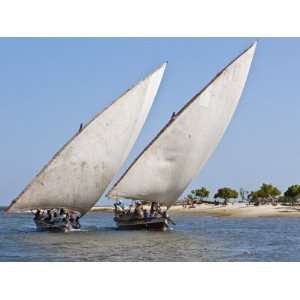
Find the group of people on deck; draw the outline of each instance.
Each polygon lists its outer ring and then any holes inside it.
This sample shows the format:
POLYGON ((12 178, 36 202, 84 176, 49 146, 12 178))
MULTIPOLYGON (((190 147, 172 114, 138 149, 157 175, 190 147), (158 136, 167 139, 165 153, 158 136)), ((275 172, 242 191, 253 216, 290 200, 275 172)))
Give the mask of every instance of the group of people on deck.
POLYGON ((37 209, 34 213, 34 219, 39 221, 43 221, 49 224, 54 225, 62 225, 67 226, 69 225, 75 228, 79 229, 80 227, 79 218, 80 220, 80 214, 77 212, 70 211, 63 208, 55 208, 51 209, 37 209))
POLYGON ((114 204, 115 208, 115 215, 119 217, 126 216, 139 219, 146 219, 161 216, 165 214, 165 212, 162 212, 160 205, 156 202, 152 202, 150 208, 150 210, 143 206, 142 202, 140 201, 135 201, 135 204, 128 207, 125 206, 122 201, 119 200, 114 204))

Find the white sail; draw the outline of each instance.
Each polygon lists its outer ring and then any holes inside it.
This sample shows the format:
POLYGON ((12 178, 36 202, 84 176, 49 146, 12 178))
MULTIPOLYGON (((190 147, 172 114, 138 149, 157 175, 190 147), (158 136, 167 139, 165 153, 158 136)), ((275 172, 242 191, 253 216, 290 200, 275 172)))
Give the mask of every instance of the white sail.
POLYGON ((159 87, 166 65, 164 64, 122 95, 108 107, 95 117, 66 143, 7 209, 10 213, 36 208, 57 208, 62 207, 75 210, 84 214, 95 204, 127 157, 143 126, 159 87))
POLYGON ((199 170, 206 162, 221 138, 233 115, 245 84, 255 50, 256 44, 253 44, 219 73, 209 84, 189 101, 168 123, 138 157, 108 193, 108 198, 121 198, 138 199, 148 201, 156 201, 169 207, 176 201, 190 183, 199 170))

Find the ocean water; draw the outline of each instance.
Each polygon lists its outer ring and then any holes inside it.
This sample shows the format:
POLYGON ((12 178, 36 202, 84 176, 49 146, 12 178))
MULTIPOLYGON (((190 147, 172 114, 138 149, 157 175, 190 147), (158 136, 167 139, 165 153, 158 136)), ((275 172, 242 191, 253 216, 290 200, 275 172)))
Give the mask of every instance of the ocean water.
POLYGON ((121 231, 116 229, 110 213, 89 213, 81 220, 82 228, 81 232, 57 233, 37 232, 31 214, 7 214, 0 208, 0 261, 300 261, 300 220, 296 218, 281 217, 267 218, 237 218, 202 216, 186 214, 171 214, 177 224, 171 231, 163 232, 141 231, 121 231))

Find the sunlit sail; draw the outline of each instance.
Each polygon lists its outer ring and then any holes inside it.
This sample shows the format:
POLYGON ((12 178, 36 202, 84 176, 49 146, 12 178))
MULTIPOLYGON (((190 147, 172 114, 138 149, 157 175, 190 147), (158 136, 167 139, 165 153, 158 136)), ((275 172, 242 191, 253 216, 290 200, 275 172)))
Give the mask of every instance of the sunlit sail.
POLYGON ((31 182, 11 204, 7 209, 8 212, 17 212, 35 209, 42 209, 63 208, 79 212, 82 216, 95 204, 124 162, 133 146, 143 126, 155 98, 166 66, 164 64, 127 91, 80 129, 54 156, 34 178, 31 182))

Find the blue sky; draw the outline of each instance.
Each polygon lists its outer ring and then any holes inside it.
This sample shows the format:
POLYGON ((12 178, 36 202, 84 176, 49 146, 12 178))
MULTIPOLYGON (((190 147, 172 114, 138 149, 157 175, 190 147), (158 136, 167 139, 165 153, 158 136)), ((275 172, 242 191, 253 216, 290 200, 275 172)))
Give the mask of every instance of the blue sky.
MULTIPOLYGON (((114 178, 113 183, 167 121, 173 111, 177 111, 217 73, 225 65, 253 42, 255 38, 79 38, 11 39, 0 38, 0 99, 1 103, 0 118, 1 147, 0 152, 0 205, 6 205, 15 197, 41 168, 78 128, 80 123, 88 121, 96 112, 100 111, 130 86, 145 76, 163 62, 168 61, 168 65, 157 96, 144 128, 141 134, 121 171, 114 178)), ((244 92, 237 110, 222 140, 205 166, 186 191, 199 186, 207 186, 213 193, 218 187, 229 186, 238 189, 242 187, 249 190, 255 189, 263 182, 276 184, 283 191, 290 184, 300 183, 300 156, 299 121, 300 101, 299 97, 300 79, 300 38, 260 38, 258 42, 257 50, 244 92)))

